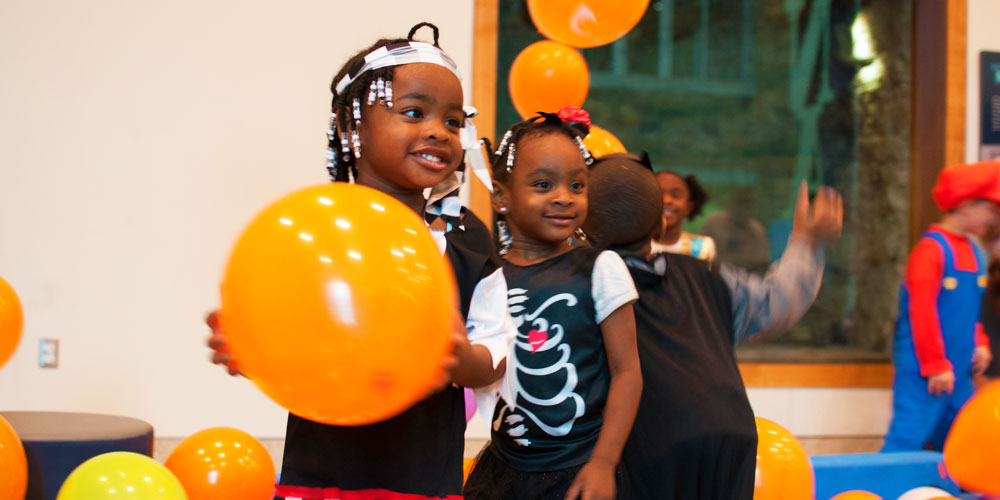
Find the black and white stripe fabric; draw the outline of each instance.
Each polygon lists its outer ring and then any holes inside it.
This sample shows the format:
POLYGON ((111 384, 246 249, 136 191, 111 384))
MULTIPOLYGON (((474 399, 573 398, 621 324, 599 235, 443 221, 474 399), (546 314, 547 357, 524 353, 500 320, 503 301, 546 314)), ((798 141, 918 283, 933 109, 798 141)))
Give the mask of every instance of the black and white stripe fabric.
POLYGON ((336 93, 341 94, 360 75, 367 71, 393 66, 416 63, 433 63, 451 70, 460 81, 462 78, 457 65, 454 60, 437 47, 429 43, 416 41, 409 41, 377 48, 364 57, 364 62, 349 70, 347 74, 336 84, 336 93))

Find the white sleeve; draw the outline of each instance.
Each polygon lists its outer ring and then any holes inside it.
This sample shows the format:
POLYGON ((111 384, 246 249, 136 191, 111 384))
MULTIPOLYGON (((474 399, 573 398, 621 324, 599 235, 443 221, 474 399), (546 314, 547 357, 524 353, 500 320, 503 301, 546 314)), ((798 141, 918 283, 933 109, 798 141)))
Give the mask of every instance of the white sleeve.
POLYGON ((612 251, 606 250, 599 255, 595 262, 592 277, 592 293, 595 306, 595 321, 599 324, 612 313, 622 306, 638 299, 638 295, 630 274, 624 262, 618 254, 612 251))
POLYGON ((501 267, 494 272, 477 283, 472 296, 466 323, 470 343, 474 345, 482 345, 488 349, 492 357, 492 364, 494 369, 499 365, 500 361, 506 357, 509 346, 516 336, 517 331, 509 312, 507 300, 507 285, 501 267))
POLYGON ((703 245, 704 249, 703 252, 704 255, 703 259, 711 262, 715 261, 717 254, 714 239, 709 236, 704 236, 704 240, 703 245))

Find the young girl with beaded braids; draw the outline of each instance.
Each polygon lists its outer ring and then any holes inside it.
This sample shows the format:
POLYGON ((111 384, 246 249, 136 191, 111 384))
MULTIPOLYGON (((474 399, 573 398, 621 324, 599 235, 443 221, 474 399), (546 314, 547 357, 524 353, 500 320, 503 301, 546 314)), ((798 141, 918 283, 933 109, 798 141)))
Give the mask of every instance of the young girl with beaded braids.
MULTIPOLYGON (((506 304, 507 289, 504 277, 492 255, 489 233, 481 221, 465 210, 451 190, 459 185, 453 177, 463 157, 463 144, 479 152, 474 130, 462 129, 471 112, 463 109, 463 94, 456 65, 438 46, 438 29, 423 22, 412 29, 407 39, 381 39, 349 60, 334 78, 327 168, 334 181, 350 181, 386 192, 417 212, 427 214, 431 232, 455 271, 460 297, 461 319, 456 317, 448 383, 406 411, 387 420, 363 426, 342 427, 317 423, 289 413, 280 483, 276 487, 276 497, 288 500, 363 499, 461 499, 465 420, 463 385, 474 387, 490 384, 502 375, 508 343, 515 333, 506 304), (434 30, 434 44, 413 41, 414 32, 426 25, 434 30), (433 188, 431 202, 425 199, 423 190, 433 188)), ((238 373, 237 361, 226 353, 225 338, 211 315, 208 321, 214 332, 209 345, 217 351, 213 360, 238 373)))
POLYGON ((591 157, 581 141, 590 125, 585 111, 563 108, 558 115, 548 114, 518 124, 505 134, 493 160, 494 186, 492 205, 502 221, 498 222, 511 313, 519 331, 507 357, 507 370, 497 389, 500 397, 492 414, 492 442, 484 449, 465 486, 466 499, 615 499, 619 458, 635 415, 642 386, 631 303, 638 297, 623 261, 613 252, 574 247, 568 240, 582 224, 587 211, 587 187, 591 157))

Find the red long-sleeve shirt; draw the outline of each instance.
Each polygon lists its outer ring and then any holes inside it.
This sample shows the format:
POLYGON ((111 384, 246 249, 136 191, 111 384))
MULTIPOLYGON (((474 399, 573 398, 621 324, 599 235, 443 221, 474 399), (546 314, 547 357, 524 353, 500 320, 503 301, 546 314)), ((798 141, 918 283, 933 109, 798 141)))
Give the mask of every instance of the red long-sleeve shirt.
MULTIPOLYGON (((954 369, 952 364, 947 360, 937 306, 937 300, 944 274, 944 252, 938 242, 929 238, 922 238, 911 253, 905 269, 904 282, 909 294, 909 310, 912 333, 921 375, 926 377, 954 369)), ((967 237, 949 232, 933 224, 930 228, 939 231, 951 245, 955 261, 954 265, 957 270, 965 271, 982 272, 978 265, 974 245, 967 237)), ((975 329, 975 342, 977 346, 986 346, 989 342, 981 324, 977 321, 975 329)))

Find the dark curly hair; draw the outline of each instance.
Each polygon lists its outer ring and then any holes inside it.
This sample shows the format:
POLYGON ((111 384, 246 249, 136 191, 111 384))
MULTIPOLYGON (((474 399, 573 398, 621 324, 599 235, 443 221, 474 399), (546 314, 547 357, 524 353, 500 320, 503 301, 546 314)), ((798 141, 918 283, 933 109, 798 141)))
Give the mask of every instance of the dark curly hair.
POLYGON ((687 217, 688 220, 692 220, 702 213, 702 209, 709 199, 709 194, 701 185, 695 174, 681 175, 674 171, 668 169, 666 170, 661 170, 656 173, 657 177, 664 175, 672 175, 681 179, 685 184, 689 193, 689 197, 692 207, 687 217))
POLYGON ((540 112, 537 116, 515 124, 504 136, 506 142, 502 139, 497 150, 491 153, 491 167, 493 179, 504 184, 509 178, 510 174, 507 170, 507 155, 513 145, 515 152, 515 167, 516 165, 516 149, 522 139, 529 137, 533 137, 551 134, 562 134, 574 141, 585 138, 589 132, 589 126, 583 123, 563 121, 557 114, 540 112))
POLYGON ((352 118, 352 103, 355 98, 364 101, 367 97, 367 92, 372 82, 380 78, 390 81, 394 74, 394 67, 390 66, 365 72, 360 75, 338 95, 336 88, 337 83, 354 68, 362 65, 366 55, 379 48, 395 44, 413 41, 416 33, 420 28, 429 27, 433 33, 433 45, 439 48, 439 28, 428 22, 421 22, 410 29, 407 38, 380 39, 370 46, 358 52, 345 63, 334 77, 331 84, 332 99, 331 110, 336 116, 336 133, 328 136, 328 146, 332 154, 336 156, 335 167, 328 164, 327 169, 332 181, 341 181, 346 182, 357 177, 356 158, 349 152, 341 152, 341 140, 352 118))

